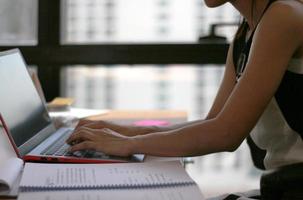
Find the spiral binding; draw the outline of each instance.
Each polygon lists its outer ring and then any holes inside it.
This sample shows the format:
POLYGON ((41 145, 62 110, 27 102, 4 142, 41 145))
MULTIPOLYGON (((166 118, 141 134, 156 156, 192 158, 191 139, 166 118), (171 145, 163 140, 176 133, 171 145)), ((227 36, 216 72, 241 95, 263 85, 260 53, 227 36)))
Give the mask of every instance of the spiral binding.
POLYGON ((102 185, 94 185, 74 186, 25 186, 21 186, 20 189, 21 192, 31 192, 52 191, 56 191, 77 190, 102 190, 123 189, 138 189, 159 188, 178 187, 195 185, 196 183, 193 181, 189 181, 185 182, 178 182, 164 183, 144 184, 120 184, 114 185, 116 184, 102 185))

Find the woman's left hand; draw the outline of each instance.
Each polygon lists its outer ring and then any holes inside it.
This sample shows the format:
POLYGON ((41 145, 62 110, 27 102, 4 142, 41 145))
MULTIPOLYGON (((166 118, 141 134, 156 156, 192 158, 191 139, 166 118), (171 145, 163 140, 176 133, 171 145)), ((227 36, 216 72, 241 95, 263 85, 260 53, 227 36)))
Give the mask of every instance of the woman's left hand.
POLYGON ((132 154, 132 145, 133 141, 132 137, 125 136, 118 133, 112 130, 107 128, 99 129, 93 129, 83 126, 75 130, 75 131, 66 142, 71 145, 70 151, 72 152, 82 150, 93 150, 102 152, 109 155, 124 156, 128 156, 132 154))

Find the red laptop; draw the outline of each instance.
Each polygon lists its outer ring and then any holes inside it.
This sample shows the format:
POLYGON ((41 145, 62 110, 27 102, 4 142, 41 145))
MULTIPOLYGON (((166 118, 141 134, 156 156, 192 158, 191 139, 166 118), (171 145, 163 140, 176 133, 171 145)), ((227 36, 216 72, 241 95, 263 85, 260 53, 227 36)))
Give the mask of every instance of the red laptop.
POLYGON ((1 121, 11 141, 15 148, 17 154, 26 161, 53 162, 84 163, 103 163, 126 162, 140 162, 144 160, 144 155, 140 154, 133 155, 129 157, 119 157, 107 155, 101 152, 93 151, 89 150, 76 152, 72 153, 68 152, 69 145, 65 142, 72 132, 72 128, 64 128, 56 129, 52 122, 45 105, 41 99, 37 91, 27 70, 23 57, 18 49, 0 52, 0 107, 1 121))

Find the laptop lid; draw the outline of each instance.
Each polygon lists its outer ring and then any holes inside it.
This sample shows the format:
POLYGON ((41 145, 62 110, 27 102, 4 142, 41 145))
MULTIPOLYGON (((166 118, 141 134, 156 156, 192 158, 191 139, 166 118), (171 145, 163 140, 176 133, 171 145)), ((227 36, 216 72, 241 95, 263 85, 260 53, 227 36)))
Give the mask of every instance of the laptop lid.
POLYGON ((14 49, 0 53, 0 107, 0 111, 14 142, 18 149, 21 156, 23 156, 30 151, 56 130, 53 124, 43 101, 42 101, 28 72, 23 57, 18 49, 14 49))

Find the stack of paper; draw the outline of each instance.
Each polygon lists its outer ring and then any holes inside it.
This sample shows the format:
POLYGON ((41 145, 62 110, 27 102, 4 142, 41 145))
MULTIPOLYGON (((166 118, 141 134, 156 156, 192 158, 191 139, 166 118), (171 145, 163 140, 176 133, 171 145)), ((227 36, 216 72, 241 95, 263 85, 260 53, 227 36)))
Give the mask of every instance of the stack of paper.
POLYGON ((98 164, 48 164, 26 163, 20 186, 20 191, 19 200, 34 199, 45 199, 49 200, 56 199, 78 199, 84 200, 88 199, 92 200, 107 199, 113 200, 118 199, 140 200, 138 199, 184 200, 188 199, 195 200, 203 200, 202 195, 194 181, 188 175, 179 161, 173 161, 169 162, 139 163, 106 164, 102 165, 98 164))

